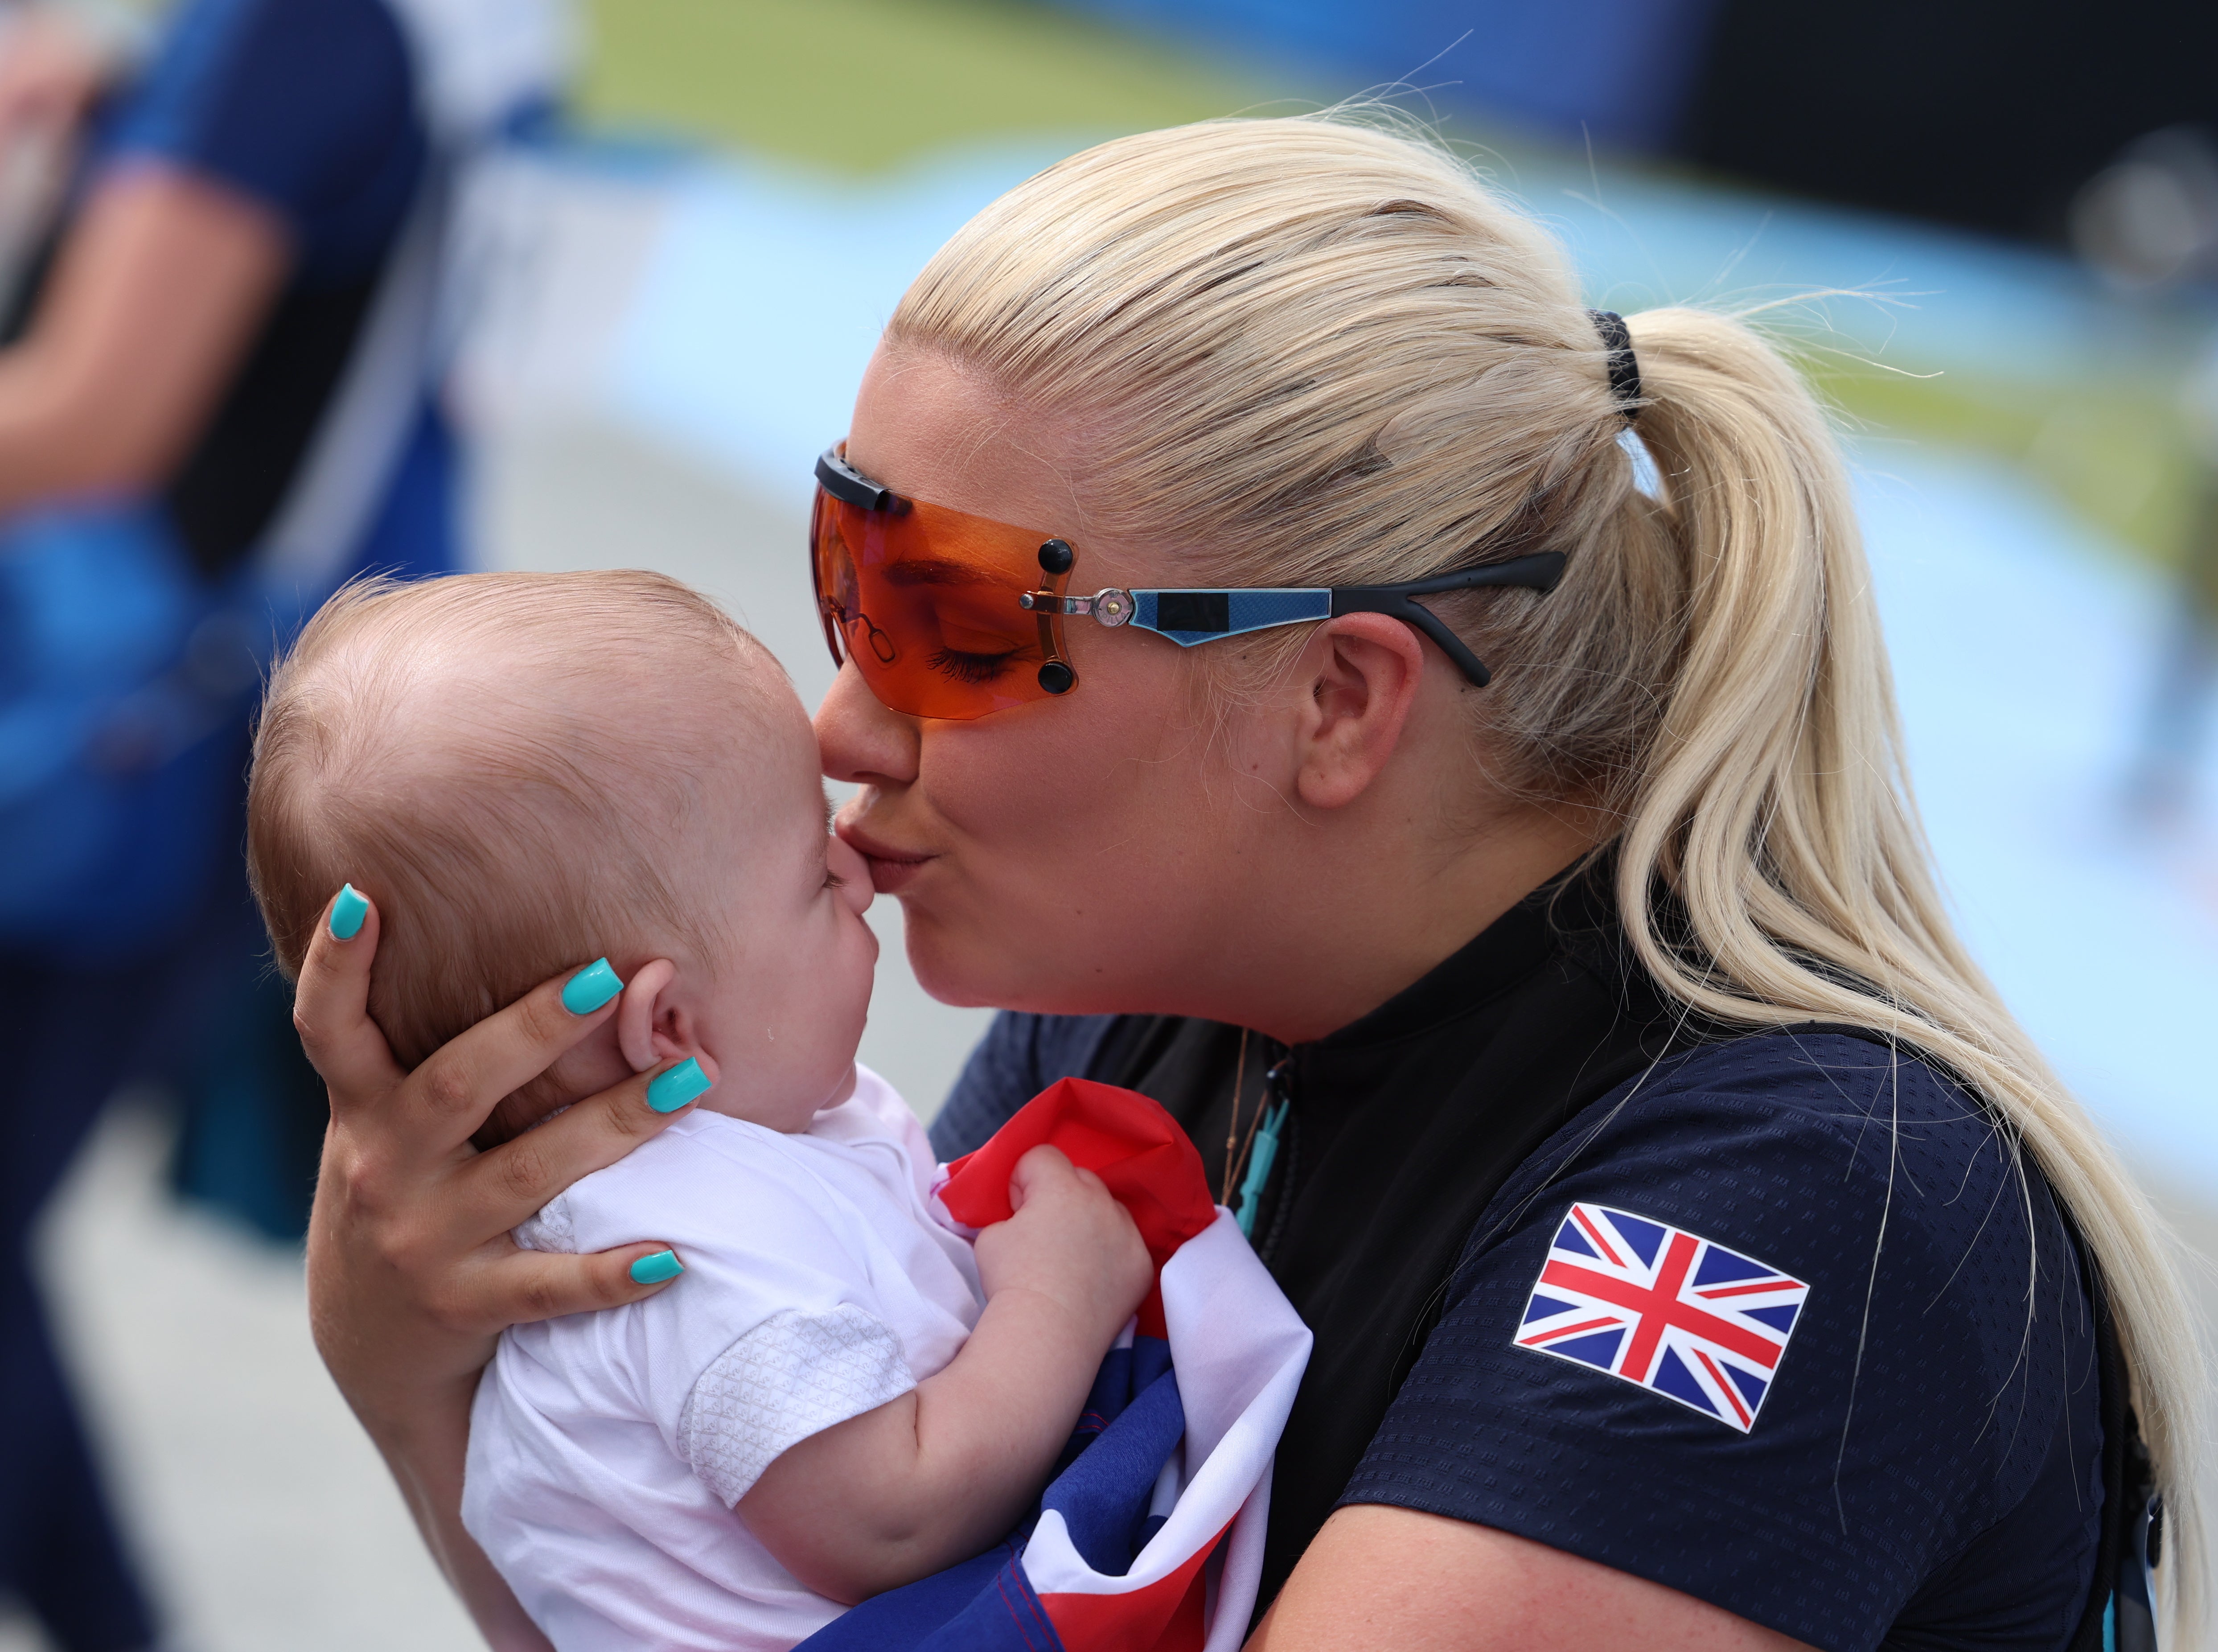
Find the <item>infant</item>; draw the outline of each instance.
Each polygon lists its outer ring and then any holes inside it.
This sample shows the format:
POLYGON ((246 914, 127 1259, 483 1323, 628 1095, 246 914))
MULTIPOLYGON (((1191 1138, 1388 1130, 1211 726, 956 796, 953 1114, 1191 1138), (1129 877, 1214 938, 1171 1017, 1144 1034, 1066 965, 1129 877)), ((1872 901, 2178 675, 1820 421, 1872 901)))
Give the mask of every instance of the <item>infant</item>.
POLYGON ((547 979, 602 954, 571 999, 620 993, 615 1013, 534 1086, 505 1099, 480 1144, 523 1131, 560 1106, 658 1067, 653 1104, 698 1106, 615 1166, 583 1179, 515 1233, 523 1247, 579 1253, 654 1238, 674 1247, 685 1276, 643 1302, 509 1329, 476 1392, 462 1508, 467 1526, 558 1649, 790 1648, 857 1600, 987 1549, 1030 1507, 1072 1431, 1096 1368, 1149 1284, 1149 1259, 1129 1220, 1094 1180, 1041 1148, 1019 1166, 1016 1216, 971 1239, 933 1198, 935 1165, 919 1124, 886 1084, 855 1063, 877 958, 865 863, 831 835, 809 718, 773 659, 706 598, 660 575, 615 572, 484 575, 351 586, 323 608, 272 676, 257 734, 249 810, 251 871, 281 966, 293 975, 334 891, 350 880, 381 913, 370 1008, 404 1066, 547 979))

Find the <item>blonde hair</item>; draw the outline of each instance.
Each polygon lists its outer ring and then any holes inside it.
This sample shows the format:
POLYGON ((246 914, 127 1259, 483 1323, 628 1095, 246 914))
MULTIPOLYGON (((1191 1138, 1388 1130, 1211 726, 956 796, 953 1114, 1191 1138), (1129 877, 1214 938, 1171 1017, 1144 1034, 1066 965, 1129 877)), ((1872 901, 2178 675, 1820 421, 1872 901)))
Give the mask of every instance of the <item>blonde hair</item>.
POLYGON ((577 573, 484 573, 411 583, 366 579, 325 603, 271 673, 257 725, 249 795, 249 873, 282 972, 294 980, 316 923, 344 882, 376 901, 381 926, 369 1005, 398 1061, 411 1067, 461 1031, 559 972, 600 955, 677 945, 710 966, 724 944, 699 900, 672 883, 687 837, 713 825, 697 804, 705 755, 752 738, 784 681, 768 653, 707 597, 657 572, 615 571, 577 573))
POLYGON ((2000 1001, 1951 928, 1908 789, 1891 680, 1843 461, 1822 411, 1789 364, 1740 320, 1682 307, 1631 318, 1642 392, 1636 427, 1661 479, 1660 498, 1639 491, 1602 341, 1558 244, 1447 153, 1411 136, 1325 116, 1209 123, 1115 140, 1061 163, 988 206, 933 258, 890 320, 888 348, 935 352, 1084 430, 1095 488, 1082 499, 1091 529, 1182 550, 1198 585, 1316 585, 1408 580, 1547 548, 1569 554, 1555 593, 1471 592, 1440 609, 1496 676, 1473 704, 1478 746, 1517 788, 1601 807, 1614 815, 1617 896, 1638 957, 1667 994, 1702 1018, 1751 1029, 1820 1020, 1880 1030, 1971 1084, 2054 1187, 2090 1250, 2118 1330, 2169 1517, 2176 1644, 2199 1619, 2203 1562, 2196 1490, 2202 1364, 2189 1309, 2159 1222, 2115 1154, 2000 1001))

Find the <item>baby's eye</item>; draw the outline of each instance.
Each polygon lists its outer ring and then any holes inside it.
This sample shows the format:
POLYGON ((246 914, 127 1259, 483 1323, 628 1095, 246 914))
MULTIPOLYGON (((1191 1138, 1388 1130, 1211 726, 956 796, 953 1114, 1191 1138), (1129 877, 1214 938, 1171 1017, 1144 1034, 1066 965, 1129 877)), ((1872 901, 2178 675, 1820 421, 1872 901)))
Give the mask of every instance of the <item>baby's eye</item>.
POLYGON ((942 648, 931 656, 928 662, 932 669, 965 684, 976 684, 992 682, 1005 673, 1016 651, 996 653, 974 653, 942 648))

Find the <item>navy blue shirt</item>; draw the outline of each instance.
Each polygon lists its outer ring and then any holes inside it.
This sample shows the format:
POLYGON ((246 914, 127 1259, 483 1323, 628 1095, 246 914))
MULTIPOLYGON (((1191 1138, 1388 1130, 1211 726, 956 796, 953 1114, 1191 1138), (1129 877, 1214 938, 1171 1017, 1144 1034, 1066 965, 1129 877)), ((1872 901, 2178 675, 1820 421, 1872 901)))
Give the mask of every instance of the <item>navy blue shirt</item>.
POLYGON ((293 239, 297 280, 325 283, 372 274, 382 262, 408 212, 427 159, 428 142, 418 113, 415 71, 399 20, 383 0, 187 0, 164 30, 159 49, 126 92, 106 126, 104 150, 109 158, 156 158, 204 175, 256 200, 279 217, 293 239))
MULTIPOLYGON (((1338 1501, 1403 1507, 1502 1529, 1673 1587, 1831 1652, 1880 1647, 2055 1652, 2087 1606, 2102 1511, 2097 1345, 2078 1256, 2045 1183, 1986 1110, 1926 1065, 1856 1036, 1801 1032, 1739 1037, 1676 1050, 1555 1128, 1497 1186, 1448 1273, 1436 1323, 1410 1327, 1417 1347, 1338 1501), (1616 1373, 1644 1315, 1598 1308, 1590 1327, 1540 1279, 1577 1205, 1601 1230, 1625 1270, 1651 1278, 1678 1234, 1698 1290, 1774 1283, 1739 1295, 1774 1332, 1771 1358, 1733 1362, 1701 1334, 1664 1333, 1642 1383, 1616 1373), (1519 1345, 1555 1327, 1570 1355, 1519 1345)), ((1001 1016, 986 1036, 933 1129, 944 1155, 968 1149, 1038 1088, 1069 1073, 1116 1080, 1116 1018, 1001 1016)), ((1558 1259, 1594 1250, 1576 1222, 1558 1259)), ((1747 1351, 1752 1332, 1742 1315, 1723 1343, 1747 1351)))
MULTIPOLYGON (((1877 1647, 2056 1649, 2070 1637, 2091 1591, 2101 1514, 2099 1389, 2092 1320, 2076 1255, 2044 1182, 2027 1172, 1990 1116, 1928 1067, 1852 1037, 1752 1036, 1679 1056, 1634 1092, 1589 1110, 1550 1140, 1496 1196, 1454 1274, 1446 1307, 1341 1500, 1400 1506, 1490 1525, 1664 1584, 1832 1652, 1877 1647), (1771 1379, 1704 1380, 1699 1340, 1654 1388, 1609 1373, 1631 1328, 1572 1338, 1602 1368, 1525 1346, 1551 1326, 1593 1322, 1540 1277, 1568 1222, 1562 1257, 1593 1250, 1572 1210, 1592 1222, 1602 1206, 1722 1247, 1733 1257, 1690 1283, 1768 1302, 1762 1268, 1807 1285, 1799 1308, 1775 1311, 1786 1333, 1771 1379)), ((1656 1234, 1610 1226, 1597 1222, 1636 1274, 1656 1234)))
MULTIPOLYGON (((408 223, 431 164, 431 145, 421 110, 419 70, 398 15, 384 0, 184 0, 166 24, 158 50, 103 115, 94 170, 153 160, 202 176, 264 207, 286 232, 292 259, 286 284, 201 436, 164 492, 165 515, 201 571, 219 577, 247 559, 275 518, 351 357, 390 255, 408 223)), ((453 435, 427 393, 394 460, 381 503, 359 530, 348 565, 427 574, 457 565, 453 435)))

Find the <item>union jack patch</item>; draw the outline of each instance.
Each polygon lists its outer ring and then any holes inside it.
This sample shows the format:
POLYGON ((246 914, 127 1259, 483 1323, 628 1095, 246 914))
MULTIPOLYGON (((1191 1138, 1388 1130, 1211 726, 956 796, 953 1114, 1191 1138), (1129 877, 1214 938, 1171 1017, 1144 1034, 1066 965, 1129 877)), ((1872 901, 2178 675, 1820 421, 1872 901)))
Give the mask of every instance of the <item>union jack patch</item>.
POLYGON ((1744 1434, 1751 1430, 1808 1295, 1809 1285, 1684 1230, 1597 1204, 1574 1203, 1563 1221, 1527 1302, 1514 1344, 1607 1372, 1720 1420, 1744 1434))

